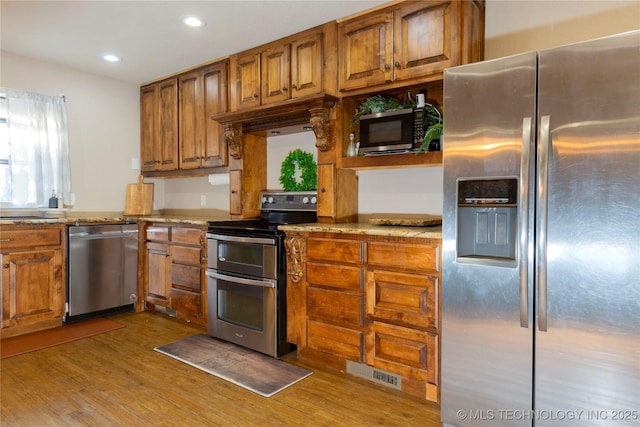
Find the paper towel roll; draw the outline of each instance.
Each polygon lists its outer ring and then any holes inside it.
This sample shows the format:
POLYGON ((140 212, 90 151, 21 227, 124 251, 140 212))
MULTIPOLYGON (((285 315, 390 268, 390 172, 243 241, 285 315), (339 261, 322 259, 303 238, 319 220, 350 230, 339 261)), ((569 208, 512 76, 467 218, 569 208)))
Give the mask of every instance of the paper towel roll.
POLYGON ((210 174, 208 180, 209 178, 209 183, 213 186, 228 185, 230 182, 230 175, 227 173, 221 173, 217 174, 210 174))

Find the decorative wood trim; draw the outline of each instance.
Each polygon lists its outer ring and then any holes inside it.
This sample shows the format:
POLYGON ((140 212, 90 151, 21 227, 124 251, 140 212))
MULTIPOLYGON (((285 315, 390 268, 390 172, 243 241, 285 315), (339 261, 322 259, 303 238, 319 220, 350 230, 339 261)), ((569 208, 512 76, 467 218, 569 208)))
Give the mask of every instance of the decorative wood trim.
POLYGON ((316 137, 316 142, 315 146, 321 151, 328 151, 333 145, 333 140, 330 129, 330 109, 325 107, 309 108, 310 118, 310 125, 313 130, 316 137))
POLYGON ((242 159, 243 137, 243 129, 242 124, 238 123, 224 123, 224 138, 225 142, 228 146, 229 154, 232 158, 237 159, 242 159))
POLYGON ((287 258, 287 274, 293 283, 298 283, 301 281, 304 274, 302 266, 302 261, 305 250, 305 239, 299 236, 285 237, 285 246, 287 258))
MULTIPOLYGON (((330 136, 330 110, 340 99, 330 94, 321 94, 264 105, 251 109, 222 113, 211 116, 212 119, 224 125, 225 133, 225 139, 232 150, 231 139, 235 143, 242 134, 256 132, 298 124, 310 123, 318 141, 316 145, 321 151, 327 151, 331 145, 330 136), (236 129, 240 136, 234 136, 231 129, 236 129)), ((233 155, 231 150, 230 155, 234 158, 240 158, 233 155)))

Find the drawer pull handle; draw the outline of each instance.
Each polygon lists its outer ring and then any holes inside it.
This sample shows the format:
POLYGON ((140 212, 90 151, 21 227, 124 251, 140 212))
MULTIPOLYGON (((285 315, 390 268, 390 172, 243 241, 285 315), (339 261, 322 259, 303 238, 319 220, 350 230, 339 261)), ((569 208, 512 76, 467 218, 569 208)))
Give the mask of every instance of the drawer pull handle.
POLYGON ((0 242, 4 243, 9 242, 15 241, 14 240, 14 238, 8 238, 4 239, 0 239, 0 242))

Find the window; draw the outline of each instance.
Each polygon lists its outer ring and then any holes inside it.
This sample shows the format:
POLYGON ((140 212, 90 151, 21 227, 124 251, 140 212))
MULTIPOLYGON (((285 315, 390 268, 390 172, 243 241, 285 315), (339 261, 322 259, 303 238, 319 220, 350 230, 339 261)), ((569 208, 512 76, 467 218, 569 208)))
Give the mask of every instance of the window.
POLYGON ((48 206, 48 199, 53 192, 60 193, 70 191, 70 173, 68 153, 67 119, 64 97, 53 97, 5 88, 0 88, 0 177, 0 207, 35 208, 48 206))
POLYGON ((0 176, 3 183, 0 189, 0 202, 11 200, 11 186, 4 183, 10 183, 10 153, 8 140, 8 136, 6 96, 4 93, 0 93, 0 176))

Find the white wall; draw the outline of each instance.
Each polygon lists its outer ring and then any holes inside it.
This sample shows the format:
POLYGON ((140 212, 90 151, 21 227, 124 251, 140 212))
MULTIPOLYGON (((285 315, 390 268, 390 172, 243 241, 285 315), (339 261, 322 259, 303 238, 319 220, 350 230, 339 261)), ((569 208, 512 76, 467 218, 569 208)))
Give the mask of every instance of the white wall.
POLYGON ((68 116, 72 192, 76 193, 76 202, 72 210, 82 212, 88 211, 107 212, 124 211, 126 184, 136 182, 139 171, 131 169, 131 158, 139 158, 139 87, 135 85, 20 56, 3 51, 0 72, 0 86, 53 96, 65 94, 68 116))
MULTIPOLYGON (((131 158, 139 158, 139 86, 3 52, 0 67, 0 85, 50 95, 65 94, 68 106, 72 179, 72 188, 76 195, 75 211, 123 211, 126 185, 137 181, 138 171, 131 169, 131 158)), ((634 29, 640 28, 640 1, 596 1, 488 0, 486 6, 486 42, 485 55, 487 59, 530 50, 540 49, 634 29)), ((442 167, 358 172, 360 213, 425 213, 438 214, 442 212, 442 167)), ((145 180, 155 183, 155 208, 190 209, 211 208, 228 210, 229 202, 228 185, 210 186, 207 177, 145 180), (201 206, 201 195, 206 199, 205 206, 201 206)), ((315 152, 309 142, 310 134, 297 134, 268 138, 268 188, 279 189, 280 164, 289 151, 298 145, 306 151, 315 152)))

